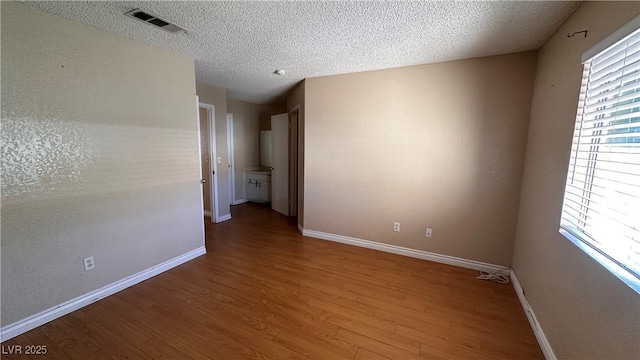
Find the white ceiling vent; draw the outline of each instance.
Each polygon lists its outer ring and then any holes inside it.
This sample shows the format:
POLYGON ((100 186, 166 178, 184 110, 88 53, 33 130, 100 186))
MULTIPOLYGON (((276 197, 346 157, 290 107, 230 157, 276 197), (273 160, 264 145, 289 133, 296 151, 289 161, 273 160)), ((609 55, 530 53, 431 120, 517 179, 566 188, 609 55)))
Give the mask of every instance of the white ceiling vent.
POLYGON ((174 24, 155 15, 149 12, 139 9, 135 9, 125 13, 125 15, 152 25, 173 33, 181 31, 187 31, 187 29, 178 25, 174 24))

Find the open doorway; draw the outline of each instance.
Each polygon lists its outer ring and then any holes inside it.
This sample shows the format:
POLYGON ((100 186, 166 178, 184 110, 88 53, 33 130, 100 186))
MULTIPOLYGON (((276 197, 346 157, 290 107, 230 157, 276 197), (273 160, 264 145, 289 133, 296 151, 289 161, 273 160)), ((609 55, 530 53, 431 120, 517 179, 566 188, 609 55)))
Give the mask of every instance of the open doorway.
POLYGON ((229 187, 229 201, 230 205, 236 205, 236 199, 235 192, 236 194, 235 179, 235 158, 234 154, 235 148, 233 122, 233 113, 227 113, 227 139, 228 149, 229 187))
POLYGON ((217 175, 216 160, 216 151, 215 153, 216 146, 214 133, 211 129, 215 129, 215 109, 214 105, 199 103, 198 117, 200 144, 201 164, 203 184, 203 199, 204 213, 205 217, 209 217, 211 222, 218 222, 218 202, 217 175))
POLYGON ((298 178, 299 174, 298 169, 299 147, 298 140, 299 132, 299 106, 295 106, 289 113, 289 214, 297 219, 298 213, 297 214, 298 204, 298 178))
POLYGON ((290 204, 291 200, 290 193, 290 133, 290 128, 289 117, 287 113, 271 115, 271 169, 271 208, 276 211, 286 216, 291 216, 290 209, 290 204))

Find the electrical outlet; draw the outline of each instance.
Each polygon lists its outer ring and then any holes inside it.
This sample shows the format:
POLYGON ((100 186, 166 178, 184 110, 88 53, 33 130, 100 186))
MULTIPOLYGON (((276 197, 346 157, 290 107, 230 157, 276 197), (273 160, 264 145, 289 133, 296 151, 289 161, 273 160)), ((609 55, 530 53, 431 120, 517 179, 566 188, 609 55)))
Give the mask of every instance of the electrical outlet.
POLYGON ((400 223, 398 222, 394 222, 393 227, 393 231, 396 232, 400 232, 400 223))
POLYGON ((431 228, 427 228, 426 230, 426 234, 424 235, 428 238, 431 238, 432 236, 432 230, 431 228))
POLYGON ((91 270, 95 267, 94 258, 92 257, 86 257, 88 258, 84 258, 84 267, 85 271, 91 270))

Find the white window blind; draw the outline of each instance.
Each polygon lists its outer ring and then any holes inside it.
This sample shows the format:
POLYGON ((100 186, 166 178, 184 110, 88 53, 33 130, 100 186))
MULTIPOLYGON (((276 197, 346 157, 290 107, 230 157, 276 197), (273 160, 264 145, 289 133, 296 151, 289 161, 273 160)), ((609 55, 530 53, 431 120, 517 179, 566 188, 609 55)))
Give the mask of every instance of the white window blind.
POLYGON ((583 76, 562 211, 561 228, 604 255, 636 278, 640 280, 640 29, 584 62, 583 76))

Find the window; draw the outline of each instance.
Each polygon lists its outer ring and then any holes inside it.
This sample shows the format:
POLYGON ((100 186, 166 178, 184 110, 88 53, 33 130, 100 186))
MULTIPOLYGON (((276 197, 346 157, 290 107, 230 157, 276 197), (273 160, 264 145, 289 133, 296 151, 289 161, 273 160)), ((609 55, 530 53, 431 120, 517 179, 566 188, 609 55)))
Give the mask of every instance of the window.
POLYGON ((633 288, 640 293, 640 29, 636 29, 632 33, 591 57, 584 62, 584 69, 564 197, 560 230, 564 235, 593 256, 633 288))

